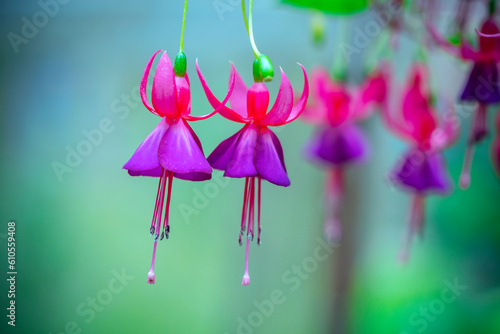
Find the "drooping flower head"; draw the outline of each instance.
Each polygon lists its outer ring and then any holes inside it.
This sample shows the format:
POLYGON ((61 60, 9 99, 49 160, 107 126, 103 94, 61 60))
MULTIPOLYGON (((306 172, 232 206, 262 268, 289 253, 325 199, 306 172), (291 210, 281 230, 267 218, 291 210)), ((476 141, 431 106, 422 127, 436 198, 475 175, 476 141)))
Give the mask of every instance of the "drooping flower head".
POLYGON ((331 242, 338 242, 341 235, 340 213, 341 203, 344 196, 344 183, 343 178, 344 170, 349 164, 362 161, 367 157, 369 149, 365 136, 356 123, 369 117, 372 113, 376 106, 381 106, 386 97, 386 90, 385 75, 383 70, 377 70, 370 74, 360 87, 351 88, 341 81, 332 81, 328 72, 324 69, 318 68, 312 72, 312 93, 314 101, 308 104, 302 116, 303 121, 316 125, 317 128, 313 137, 307 144, 305 150, 307 156, 310 160, 328 168, 328 175, 325 185, 325 211, 324 230, 326 238, 331 242))
POLYGON ((458 47, 454 45, 442 37, 434 26, 429 21, 427 24, 429 31, 437 43, 445 50, 458 58, 473 62, 473 66, 471 70, 466 83, 460 97, 461 101, 473 101, 478 103, 477 108, 472 121, 459 184, 462 189, 467 189, 470 185, 471 179, 470 175, 475 145, 480 142, 486 137, 488 132, 487 119, 487 106, 500 102, 500 85, 498 69, 498 64, 500 61, 500 31, 493 15, 495 10, 495 6, 494 1, 490 3, 490 13, 483 21, 480 28, 477 32, 479 46, 477 51, 469 44, 467 40, 462 38, 458 47))
POLYGON ((251 282, 248 273, 248 259, 249 243, 255 236, 254 221, 255 196, 257 192, 257 243, 260 244, 260 221, 261 179, 280 186, 286 187, 291 184, 287 174, 282 146, 277 136, 269 127, 285 125, 296 119, 302 112, 307 101, 309 93, 307 75, 303 66, 299 64, 302 68, 304 75, 304 88, 300 99, 297 104, 293 106, 293 89, 285 73, 281 69, 281 84, 276 100, 269 111, 269 92, 260 73, 258 64, 254 63, 254 82, 249 89, 239 74, 233 67, 232 72, 234 76, 234 86, 229 88, 229 97, 230 107, 224 106, 225 102, 220 102, 211 92, 197 64, 198 73, 204 90, 212 107, 218 109, 218 113, 227 119, 244 124, 243 128, 232 136, 221 142, 209 156, 208 161, 213 168, 224 171, 224 177, 245 178, 245 186, 243 200, 242 218, 239 239, 240 246, 245 231, 247 231, 247 237, 245 271, 242 284, 247 285, 251 282), (257 182, 257 191, 254 190, 257 182))
POLYGON ((146 89, 150 71, 155 57, 161 50, 154 53, 146 66, 140 88, 141 98, 146 108, 152 113, 162 118, 156 127, 140 145, 129 160, 123 167, 132 176, 141 176, 160 177, 153 217, 150 229, 150 234, 155 235, 153 257, 150 271, 148 275, 148 283, 154 284, 155 280, 154 268, 156 248, 158 239, 168 238, 170 230, 169 219, 169 208, 173 178, 194 181, 203 181, 211 178, 212 169, 205 158, 200 140, 189 125, 188 121, 203 120, 215 114, 217 110, 205 116, 191 116, 190 84, 186 71, 186 62, 184 53, 180 52, 176 59, 176 68, 174 69, 166 52, 162 54, 154 77, 151 98, 152 103, 149 102, 146 89), (165 211, 162 225, 162 214, 165 201, 165 193, 167 193, 165 211))
MULTIPOLYGON (((440 120, 434 108, 434 101, 427 84, 428 78, 425 66, 417 63, 411 69, 408 81, 402 93, 400 99, 396 98, 383 109, 383 118, 390 130, 403 139, 409 142, 410 147, 390 173, 389 177, 393 184, 413 194, 413 200, 410 220, 407 237, 404 242, 400 257, 403 262, 409 258, 409 249, 415 233, 423 233, 424 219, 424 198, 430 193, 436 193, 447 194, 451 189, 451 181, 441 152, 455 142, 458 136, 459 128, 452 104, 447 105, 446 115, 440 120)), ((395 82, 390 85, 396 87, 395 82)))

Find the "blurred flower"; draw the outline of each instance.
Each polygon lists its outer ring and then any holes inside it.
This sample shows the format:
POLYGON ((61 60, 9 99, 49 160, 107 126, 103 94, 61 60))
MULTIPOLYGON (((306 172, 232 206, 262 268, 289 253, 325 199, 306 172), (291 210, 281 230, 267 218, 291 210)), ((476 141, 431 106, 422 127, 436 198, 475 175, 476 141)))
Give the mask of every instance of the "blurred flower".
POLYGON ((391 131, 409 142, 411 146, 405 153, 402 158, 389 175, 391 181, 396 185, 413 194, 413 201, 407 237, 404 242, 400 257, 403 262, 409 258, 409 249, 415 233, 423 234, 424 218, 424 200, 428 193, 432 192, 444 194, 448 193, 452 187, 448 171, 441 152, 457 140, 459 130, 458 121, 451 102, 448 106, 447 114, 443 114, 443 120, 440 125, 433 104, 433 99, 427 85, 427 72, 423 64, 416 63, 411 69, 408 81, 401 95, 397 93, 397 85, 392 82, 393 91, 396 98, 383 109, 383 118, 391 131), (398 95, 403 96, 401 100, 396 99, 398 95))
POLYGON ((370 116, 374 109, 373 107, 382 105, 386 97, 386 86, 383 69, 374 71, 358 89, 349 89, 343 82, 335 82, 331 80, 328 71, 322 68, 318 68, 312 72, 312 92, 314 101, 308 104, 302 116, 303 121, 316 125, 317 128, 313 137, 307 144, 305 150, 308 158, 328 168, 328 174, 325 186, 325 210, 324 232, 329 242, 338 242, 341 235, 340 210, 344 192, 343 173, 348 164, 362 161, 367 157, 369 149, 365 136, 356 123, 370 116))
POLYGON ((303 93, 298 103, 293 107, 293 89, 283 70, 280 88, 276 101, 268 113, 269 92, 264 82, 254 82, 249 89, 235 69, 234 88, 230 94, 230 108, 224 106, 225 102, 221 104, 211 92, 197 64, 198 73, 204 90, 211 105, 224 117, 233 121, 246 124, 241 130, 218 145, 208 158, 210 164, 214 169, 224 170, 224 176, 235 178, 246 178, 245 184, 241 226, 239 240, 240 246, 243 233, 247 229, 247 237, 245 271, 242 284, 247 285, 251 282, 248 273, 248 259, 249 241, 253 240, 254 232, 255 183, 257 178, 258 190, 258 202, 257 216, 258 230, 257 243, 260 244, 260 218, 261 180, 263 179, 277 185, 286 187, 291 184, 286 171, 283 151, 280 141, 269 126, 280 126, 292 122, 301 114, 308 99, 308 84, 306 71, 301 64, 305 77, 303 93))
POLYGON ((476 51, 465 39, 462 39, 459 47, 456 46, 444 39, 430 22, 427 23, 428 29, 435 40, 445 50, 453 55, 462 59, 474 62, 473 66, 460 98, 462 101, 478 101, 477 109, 470 129, 469 136, 460 179, 460 188, 465 189, 470 186, 471 179, 470 174, 474 151, 474 146, 485 138, 488 132, 487 124, 487 109, 488 105, 500 102, 500 84, 498 74, 498 63, 500 60, 500 39, 498 39, 500 31, 491 12, 482 25, 479 32, 479 50, 476 51))
POLYGON ((177 76, 166 52, 162 54, 154 77, 152 91, 152 106, 149 102, 146 91, 148 77, 154 58, 161 50, 152 55, 147 65, 141 82, 140 91, 142 100, 146 108, 154 114, 162 118, 160 122, 136 150, 130 159, 123 167, 132 176, 143 176, 160 177, 153 217, 150 229, 150 234, 155 235, 153 255, 151 269, 148 275, 148 283, 154 284, 155 280, 154 268, 156 248, 158 239, 168 238, 170 230, 169 223, 169 208, 173 178, 194 181, 203 181, 211 178, 212 169, 205 158, 200 140, 186 121, 195 121, 208 118, 215 114, 217 110, 207 115, 197 117, 190 115, 191 105, 189 80, 187 74, 177 76), (167 197, 162 227, 162 212, 167 190, 167 197))

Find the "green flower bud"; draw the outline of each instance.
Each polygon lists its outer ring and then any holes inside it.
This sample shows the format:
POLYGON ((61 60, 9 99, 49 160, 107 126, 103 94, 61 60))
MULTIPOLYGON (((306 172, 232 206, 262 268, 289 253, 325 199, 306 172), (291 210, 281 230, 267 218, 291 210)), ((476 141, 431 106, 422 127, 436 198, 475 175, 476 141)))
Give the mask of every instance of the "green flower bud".
POLYGON ((174 69, 175 75, 179 77, 183 77, 185 75, 187 68, 187 58, 184 52, 180 51, 176 56, 174 64, 174 69))
POLYGON ((263 78, 260 72, 260 68, 259 64, 258 59, 255 59, 253 63, 253 72, 254 82, 262 82, 263 80, 263 78))
POLYGON ((255 60, 253 64, 253 72, 254 80, 255 82, 259 82, 266 81, 264 82, 272 81, 274 75, 274 71, 273 66, 269 58, 265 55, 261 54, 255 60))
POLYGON ((311 22, 312 34, 313 43, 318 46, 323 45, 325 41, 325 21, 324 14, 320 12, 317 13, 313 15, 311 22))

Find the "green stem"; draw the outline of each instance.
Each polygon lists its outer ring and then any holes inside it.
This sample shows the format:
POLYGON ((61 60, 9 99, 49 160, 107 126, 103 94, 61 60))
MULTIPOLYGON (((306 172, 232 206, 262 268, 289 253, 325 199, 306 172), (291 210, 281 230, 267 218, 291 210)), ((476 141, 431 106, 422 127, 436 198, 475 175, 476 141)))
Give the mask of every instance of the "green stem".
POLYGON ((247 21, 247 19, 245 5, 245 0, 242 0, 242 12, 245 24, 246 29, 250 39, 250 42, 256 59, 261 54, 258 49, 255 43, 253 33, 252 17, 253 9, 253 0, 250 0, 249 11, 249 16, 247 21))
POLYGON ((183 16, 182 27, 180 43, 180 52, 184 51, 183 50, 184 34, 185 30, 185 26, 187 9, 188 0, 185 0, 184 3, 184 11, 183 16))

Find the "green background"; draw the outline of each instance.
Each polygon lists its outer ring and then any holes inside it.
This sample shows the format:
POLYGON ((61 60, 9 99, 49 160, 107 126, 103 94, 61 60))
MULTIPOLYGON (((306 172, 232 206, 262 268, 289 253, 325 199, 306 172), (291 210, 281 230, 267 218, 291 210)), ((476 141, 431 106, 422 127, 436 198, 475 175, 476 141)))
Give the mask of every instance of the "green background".
MULTIPOLYGON (((478 147, 472 171, 472 187, 466 191, 457 190, 450 196, 428 198, 425 239, 415 241, 411 262, 404 267, 395 260, 408 216, 410 197, 387 184, 385 176, 405 149, 405 145, 386 131, 377 115, 363 125, 370 139, 372 157, 366 164, 350 168, 347 176, 348 192, 343 212, 345 235, 338 248, 303 279, 289 271, 309 261, 322 238, 322 192, 325 172, 303 160, 302 147, 314 129, 299 121, 275 130, 284 147, 291 187, 283 188, 264 183, 262 209, 263 245, 250 248, 250 287, 241 287, 245 250, 237 244, 244 181, 234 178, 219 188, 198 213, 186 219, 181 212, 182 206, 192 206, 197 191, 203 192, 215 184, 174 180, 171 213, 171 238, 158 244, 155 286, 146 284, 153 244, 149 229, 157 187, 156 179, 130 177, 120 168, 159 121, 138 102, 137 89, 147 60, 158 49, 166 49, 172 59, 179 47, 182 1, 70 1, 66 4, 15 53, 6 35, 10 32, 21 34, 24 16, 30 21, 41 8, 37 2, 1 2, 0 83, 1 170, 0 233, 0 310, 7 308, 6 261, 7 221, 16 221, 17 280, 16 285, 16 328, 9 327, 4 314, 0 326, 2 333, 184 333, 496 333, 500 332, 500 184, 488 160, 490 138, 478 147), (112 128, 81 162, 59 180, 53 169, 53 162, 65 163, 67 148, 74 149, 86 138, 82 132, 98 128, 103 119, 110 119, 112 128), (447 281, 467 286, 458 297, 424 325, 418 311, 438 304, 447 281), (272 293, 282 292, 281 303, 259 318, 257 305, 271 298, 272 293), (115 282, 113 271, 129 275, 125 285, 115 282), (88 297, 103 300, 91 316, 88 297), (244 329, 240 319, 260 325, 244 329), (121 101, 122 95, 131 99, 129 104, 121 101), (293 285, 287 278, 295 277, 293 285)), ((192 86, 193 115, 201 115, 211 111, 195 72, 195 58, 216 95, 224 96, 231 60, 248 83, 251 79, 252 54, 237 3, 223 0, 223 11, 211 1, 190 2, 184 43, 192 86)), ((255 36, 259 49, 271 58, 276 67, 281 66, 297 90, 302 90, 302 72, 295 62, 301 62, 309 70, 319 63, 330 67, 334 46, 338 46, 337 21, 328 21, 325 45, 320 49, 312 48, 309 13, 273 2, 256 1, 254 13, 255 36)), ((457 97, 469 67, 439 53, 431 59, 433 85, 457 97)), ((207 154, 240 127, 218 116, 192 124, 207 154)), ((445 153, 453 180, 458 180, 470 117, 464 117, 461 140, 445 153)), ((403 80, 415 46, 403 36, 395 65, 397 78, 403 80)), ((353 79, 359 81, 362 70, 360 55, 354 55, 350 65, 353 79)), ((348 23, 364 29, 372 14, 365 13, 348 23)), ((269 85, 272 99, 276 96, 279 79, 269 85)), ((471 106, 456 106, 470 112, 471 106)), ((221 173, 216 171, 213 178, 220 179, 221 173)))

